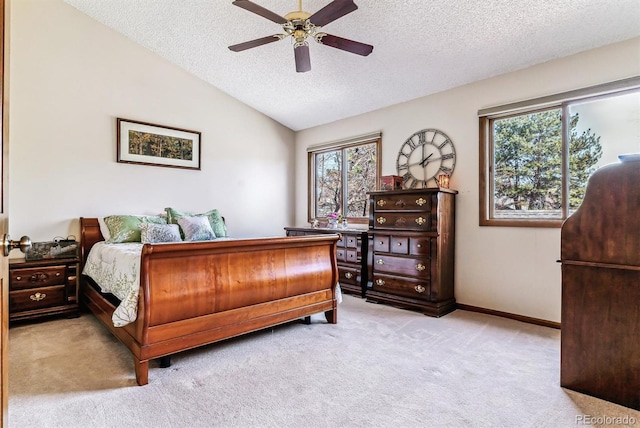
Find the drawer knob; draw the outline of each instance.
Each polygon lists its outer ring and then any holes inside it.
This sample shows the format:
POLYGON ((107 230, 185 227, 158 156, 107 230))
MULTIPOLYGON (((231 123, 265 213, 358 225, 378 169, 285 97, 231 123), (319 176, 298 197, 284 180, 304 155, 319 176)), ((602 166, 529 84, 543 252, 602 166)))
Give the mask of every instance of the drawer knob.
POLYGON ((386 201, 383 199, 381 199, 377 201, 377 205, 381 207, 385 206, 386 205, 386 201))
POLYGON ((23 280, 22 279, 22 277, 20 276, 16 276, 16 280, 19 281, 23 280))
POLYGON ((383 245, 385 243, 383 241, 379 241, 379 245, 383 245))
POLYGON ((35 294, 31 295, 30 294, 30 299, 34 301, 40 301, 46 298, 46 294, 44 293, 36 292, 35 294))
POLYGON ((427 289, 424 286, 420 285, 416 285, 414 288, 416 292, 421 293, 422 293, 427 289))
POLYGON ((426 223, 426 221, 423 217, 419 217, 414 221, 420 226, 421 226, 426 223))
POLYGON ((417 248, 421 248, 423 246, 421 244, 417 244, 417 248))
POLYGON ((385 281, 381 279, 377 279, 376 281, 376 285, 380 286, 384 286, 385 285, 385 281))
POLYGON ((397 246, 402 246, 402 244, 403 243, 399 242, 398 241, 397 246))
POLYGON ((415 266, 416 270, 420 271, 424 271, 426 269, 425 265, 424 265, 420 263, 415 266))
POLYGON ((346 271, 345 276, 347 279, 351 279, 353 277, 352 273, 348 272, 347 273, 346 271))
POLYGON ((383 224, 386 223, 386 218, 384 217, 378 217, 377 221, 379 224, 383 224))
POLYGON ((384 261, 383 259, 379 259, 375 262, 380 265, 384 265, 384 261))
POLYGON ((426 199, 420 198, 416 200, 416 204, 419 206, 423 206, 428 201, 424 200, 426 199))

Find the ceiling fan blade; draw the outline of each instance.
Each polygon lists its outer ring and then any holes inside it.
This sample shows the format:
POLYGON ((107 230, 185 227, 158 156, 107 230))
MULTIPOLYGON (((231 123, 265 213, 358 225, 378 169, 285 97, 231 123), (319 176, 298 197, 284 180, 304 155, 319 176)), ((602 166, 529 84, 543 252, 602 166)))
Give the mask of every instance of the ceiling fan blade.
POLYGON ((271 11, 248 0, 237 0, 232 2, 232 4, 261 16, 274 22, 280 24, 284 24, 288 21, 285 18, 271 11))
POLYGON ((281 40, 280 35, 272 35, 261 38, 241 43, 234 45, 228 47, 231 51, 238 52, 248 49, 260 46, 277 41, 281 40))
POLYGON ((335 0, 326 6, 313 14, 308 18, 314 26, 321 27, 340 18, 341 17, 358 9, 357 5, 351 0, 335 0))
POLYGON ((351 40, 328 34, 319 34, 316 38, 317 42, 319 43, 349 52, 360 55, 365 56, 369 55, 373 51, 373 46, 359 42, 351 40))
POLYGON ((301 45, 294 48, 296 67, 296 72, 306 72, 311 69, 309 49, 309 45, 301 45))

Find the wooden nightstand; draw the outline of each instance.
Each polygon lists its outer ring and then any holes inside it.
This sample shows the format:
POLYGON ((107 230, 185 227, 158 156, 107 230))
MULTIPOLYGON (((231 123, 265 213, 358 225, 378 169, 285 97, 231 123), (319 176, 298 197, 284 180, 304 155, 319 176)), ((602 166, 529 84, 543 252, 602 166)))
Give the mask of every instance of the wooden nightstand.
POLYGON ((79 315, 78 292, 78 278, 79 260, 76 256, 72 258, 46 259, 31 261, 26 261, 22 259, 13 259, 9 261, 9 320, 14 321, 35 319, 47 316, 66 314, 71 317, 79 315))

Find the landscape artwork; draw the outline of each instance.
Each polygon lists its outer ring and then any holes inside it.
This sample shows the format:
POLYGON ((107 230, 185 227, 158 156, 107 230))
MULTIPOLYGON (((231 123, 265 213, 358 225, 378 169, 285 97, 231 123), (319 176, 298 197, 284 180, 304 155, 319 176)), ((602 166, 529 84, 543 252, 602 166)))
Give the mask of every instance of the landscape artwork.
POLYGON ((117 118, 117 162, 190 169, 200 169, 200 152, 201 134, 195 131, 117 118))

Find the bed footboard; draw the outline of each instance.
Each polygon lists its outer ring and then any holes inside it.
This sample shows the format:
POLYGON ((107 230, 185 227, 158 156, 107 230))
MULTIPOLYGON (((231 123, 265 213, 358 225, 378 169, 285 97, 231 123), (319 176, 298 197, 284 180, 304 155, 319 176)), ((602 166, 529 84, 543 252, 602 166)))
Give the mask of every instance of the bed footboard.
MULTIPOLYGON (((328 323, 337 323, 336 287, 338 280, 336 253, 336 243, 340 236, 327 235, 228 240, 200 242, 157 244, 144 244, 141 257, 140 293, 137 321, 123 328, 114 327, 110 319, 110 307, 93 288, 83 286, 88 308, 133 352, 137 382, 141 385, 148 383, 148 361, 188 349, 324 312, 328 323)), ((91 245, 101 239, 96 219, 81 218, 81 252, 84 261, 91 245)))

